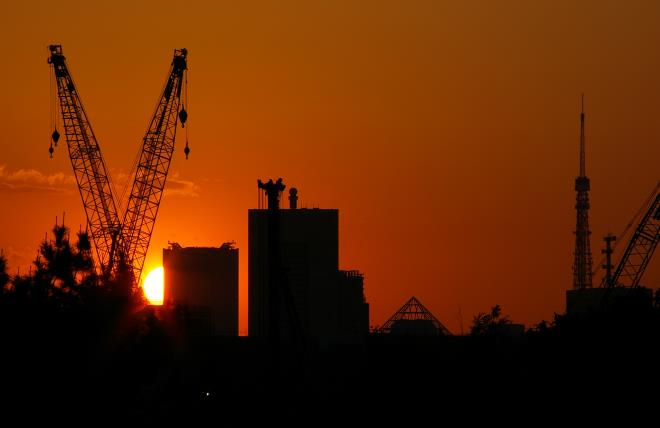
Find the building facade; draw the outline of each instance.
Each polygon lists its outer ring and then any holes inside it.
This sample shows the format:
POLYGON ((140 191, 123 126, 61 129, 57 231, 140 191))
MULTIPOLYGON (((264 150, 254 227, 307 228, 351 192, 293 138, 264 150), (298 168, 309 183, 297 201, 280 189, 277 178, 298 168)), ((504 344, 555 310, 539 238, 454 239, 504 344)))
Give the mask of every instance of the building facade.
POLYGON ((248 327, 250 336, 269 336, 273 318, 268 314, 272 305, 269 301, 273 278, 272 265, 277 262, 281 267, 278 282, 279 297, 276 304, 279 308, 277 316, 281 337, 290 337, 298 332, 306 338, 322 345, 360 343, 369 330, 369 313, 363 290, 363 276, 357 271, 340 271, 338 265, 338 209, 280 209, 276 210, 254 209, 248 211, 248 284, 249 302, 248 327), (269 247, 273 242, 269 233, 274 224, 280 225, 276 241, 276 251, 269 247), (278 218, 273 223, 272 214, 278 218))
POLYGON ((215 334, 226 336, 236 336, 238 332, 238 249, 231 243, 226 243, 219 247, 182 247, 177 244, 170 244, 170 248, 163 249, 164 283, 164 304, 169 306, 180 307, 191 313, 203 313, 210 320, 215 334))

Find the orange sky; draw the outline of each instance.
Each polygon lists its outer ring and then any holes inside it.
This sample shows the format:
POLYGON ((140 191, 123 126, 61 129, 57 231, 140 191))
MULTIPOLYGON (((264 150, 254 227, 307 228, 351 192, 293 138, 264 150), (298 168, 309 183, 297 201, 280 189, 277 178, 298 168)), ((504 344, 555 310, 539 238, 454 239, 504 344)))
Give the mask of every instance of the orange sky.
MULTIPOLYGON (((588 174, 592 182, 592 246, 596 266, 605 232, 620 233, 660 177, 660 54, 660 3, 653 1, 414 1, 227 2, 211 1, 116 1, 104 5, 80 1, 7 3, 0 17, 2 102, 0 106, 0 246, 9 257, 12 271, 26 269, 55 217, 66 211, 68 225, 76 230, 85 218, 64 145, 49 159, 49 71, 46 45, 60 42, 117 187, 133 160, 164 81, 174 48, 189 48, 189 139, 192 151, 188 162, 183 155, 184 134, 179 130, 177 151, 170 170, 169 194, 163 199, 146 267, 156 267, 168 240, 187 246, 214 246, 233 239, 240 249, 241 333, 247 330, 247 209, 257 206, 256 178, 283 177, 286 184, 300 188, 300 205, 340 209, 340 268, 363 270, 372 324, 380 324, 413 294, 454 332, 460 331, 460 313, 466 330, 473 315, 498 303, 514 321, 532 324, 564 309, 564 290, 570 287, 575 218, 573 181, 577 171, 580 93, 586 93, 588 174)), ((660 286, 660 264, 657 254, 643 281, 653 288, 660 286)))

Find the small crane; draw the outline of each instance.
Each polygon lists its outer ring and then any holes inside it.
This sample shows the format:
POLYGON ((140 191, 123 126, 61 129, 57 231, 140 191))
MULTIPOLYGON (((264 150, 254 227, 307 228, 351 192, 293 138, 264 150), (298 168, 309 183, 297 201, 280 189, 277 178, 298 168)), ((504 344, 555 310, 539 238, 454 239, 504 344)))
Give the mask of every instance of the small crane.
MULTIPOLYGON (((57 96, 70 158, 86 214, 88 226, 102 275, 109 275, 117 271, 121 261, 130 267, 134 284, 139 280, 155 223, 173 153, 178 120, 184 127, 188 116, 182 94, 186 83, 187 49, 175 49, 166 83, 147 131, 143 139, 135 176, 124 214, 120 217, 108 172, 99 145, 81 101, 78 91, 70 74, 60 45, 50 45, 48 62, 53 69, 57 87, 57 96)), ((56 126, 51 136, 56 147, 60 136, 56 126)), ((186 137, 186 160, 190 151, 186 137)), ((52 142, 49 151, 52 158, 53 150, 52 142)), ((187 87, 183 96, 187 95, 187 87)))
POLYGON ((632 288, 638 287, 641 279, 648 264, 651 259, 660 239, 660 183, 658 183, 646 204, 648 206, 625 250, 623 255, 614 273, 608 280, 604 280, 604 286, 609 288, 622 286, 632 288))

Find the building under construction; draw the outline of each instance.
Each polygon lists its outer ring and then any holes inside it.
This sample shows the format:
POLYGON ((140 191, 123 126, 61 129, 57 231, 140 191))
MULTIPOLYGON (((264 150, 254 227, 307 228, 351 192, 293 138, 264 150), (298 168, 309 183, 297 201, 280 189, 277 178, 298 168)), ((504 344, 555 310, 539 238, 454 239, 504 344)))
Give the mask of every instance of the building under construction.
POLYGON ((234 247, 232 243, 226 243, 218 247, 182 247, 178 244, 172 243, 169 248, 163 250, 164 282, 164 302, 166 306, 175 307, 185 311, 188 317, 197 317, 200 324, 208 324, 216 334, 226 336, 236 336, 238 332, 238 249, 234 247))
POLYGON ((259 184, 268 197, 268 205, 248 210, 249 336, 272 336, 273 326, 277 326, 277 336, 287 341, 298 336, 322 345, 349 343, 360 343, 368 333, 369 323, 369 314, 363 291, 363 275, 357 271, 343 271, 338 269, 338 209, 298 209, 297 204, 297 190, 293 187, 289 192, 289 209, 279 209, 279 198, 285 186, 279 181, 259 184))

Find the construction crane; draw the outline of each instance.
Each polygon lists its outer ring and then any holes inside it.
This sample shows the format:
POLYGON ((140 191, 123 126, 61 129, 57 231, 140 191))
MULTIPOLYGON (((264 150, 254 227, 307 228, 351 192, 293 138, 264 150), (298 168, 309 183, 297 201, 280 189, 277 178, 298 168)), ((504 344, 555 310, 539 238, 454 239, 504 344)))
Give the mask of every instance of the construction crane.
POLYGON ((625 287, 634 288, 638 287, 641 279, 648 264, 651 259, 660 239, 660 183, 658 183, 645 205, 649 205, 648 206, 625 250, 621 259, 613 275, 604 281, 604 286, 609 288, 616 287, 625 287))
MULTIPOLYGON (((139 279, 144 263, 164 188, 174 149, 177 125, 177 119, 180 119, 183 127, 187 119, 187 113, 184 107, 179 110, 184 79, 184 73, 187 68, 187 49, 175 50, 167 82, 144 138, 136 173, 122 223, 121 234, 127 259, 133 268, 135 278, 139 279)), ((187 158, 190 150, 186 139, 185 153, 187 158)))
MULTIPOLYGON (((187 67, 187 49, 175 49, 167 80, 148 129, 143 140, 135 175, 125 212, 120 218, 109 175, 102 156, 100 148, 68 68, 60 45, 50 45, 48 62, 53 68, 57 89, 57 96, 70 158, 86 214, 89 232, 96 251, 98 265, 103 275, 109 275, 117 270, 121 261, 130 267, 134 282, 139 281, 164 188, 173 153, 178 119, 184 127, 188 117, 182 97, 187 67)), ((57 145, 60 135, 55 125, 49 150, 52 158, 53 142, 57 145)), ((186 138, 185 154, 187 159, 190 151, 186 138)))

